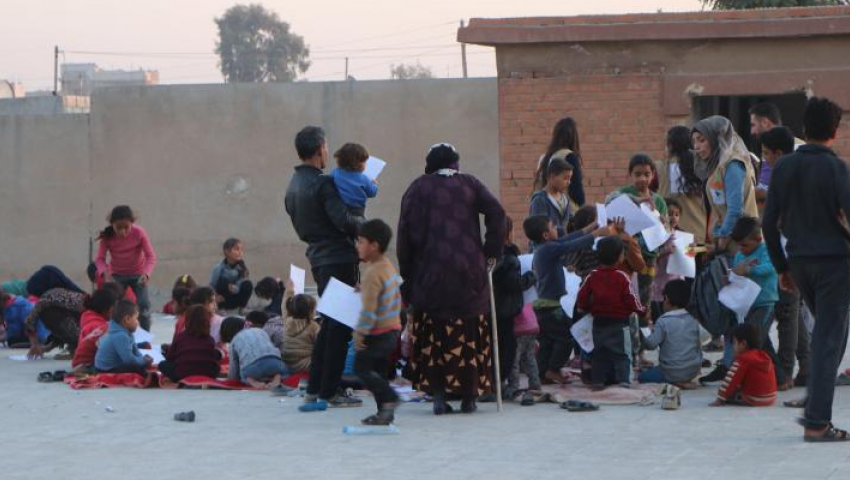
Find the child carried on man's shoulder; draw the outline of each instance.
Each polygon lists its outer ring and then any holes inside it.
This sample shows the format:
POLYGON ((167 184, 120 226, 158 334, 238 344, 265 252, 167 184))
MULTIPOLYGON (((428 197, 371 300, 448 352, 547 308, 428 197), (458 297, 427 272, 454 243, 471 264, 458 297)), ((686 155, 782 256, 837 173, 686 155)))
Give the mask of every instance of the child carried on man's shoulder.
POLYGON ((343 202, 348 208, 351 215, 364 216, 367 199, 376 197, 378 190, 377 183, 364 174, 366 163, 369 157, 368 151, 361 145, 353 143, 346 143, 333 155, 337 159, 338 167, 331 172, 331 176, 343 202))

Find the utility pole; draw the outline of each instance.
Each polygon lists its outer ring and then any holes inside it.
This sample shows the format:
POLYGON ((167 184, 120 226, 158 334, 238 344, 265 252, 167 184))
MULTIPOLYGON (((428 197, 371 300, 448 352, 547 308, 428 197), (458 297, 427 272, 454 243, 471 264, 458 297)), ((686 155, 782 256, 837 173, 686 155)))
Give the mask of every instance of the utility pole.
POLYGON ((349 77, 349 57, 345 57, 345 75, 344 79, 347 81, 349 77))
POLYGON ((54 79, 53 96, 58 96, 58 70, 59 52, 59 48, 57 44, 54 49, 54 79))
MULTIPOLYGON (((468 78, 467 60, 466 45, 465 43, 461 43, 462 62, 463 78, 468 78)), ((466 26, 464 20, 460 20, 460 27, 463 28, 466 26)))

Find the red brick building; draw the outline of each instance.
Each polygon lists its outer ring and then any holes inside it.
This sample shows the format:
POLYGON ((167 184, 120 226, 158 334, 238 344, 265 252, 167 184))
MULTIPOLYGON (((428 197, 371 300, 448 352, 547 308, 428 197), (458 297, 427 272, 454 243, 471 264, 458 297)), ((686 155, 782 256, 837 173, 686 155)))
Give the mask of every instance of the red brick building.
MULTIPOLYGON (((598 200, 612 190, 625 185, 629 156, 642 150, 657 158, 664 156, 666 132, 672 125, 690 125, 696 120, 716 113, 728 116, 745 139, 749 140, 748 107, 766 99, 780 105, 784 123, 801 135, 801 114, 807 95, 828 96, 850 111, 850 6, 738 11, 545 18, 473 19, 467 27, 459 30, 458 41, 496 47, 499 87, 501 179, 501 197, 512 217, 522 219, 527 214, 533 174, 540 156, 545 152, 553 126, 561 117, 572 116, 578 121, 588 201, 598 200)), ((850 158, 850 114, 844 120, 836 150, 850 158)))

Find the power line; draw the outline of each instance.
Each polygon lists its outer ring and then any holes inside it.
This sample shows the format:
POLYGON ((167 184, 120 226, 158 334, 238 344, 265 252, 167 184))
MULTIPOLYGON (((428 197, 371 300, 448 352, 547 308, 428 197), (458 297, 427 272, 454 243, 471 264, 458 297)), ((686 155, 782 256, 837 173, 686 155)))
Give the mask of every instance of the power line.
POLYGON ((334 48, 343 45, 350 45, 354 43, 359 43, 364 41, 403 35, 405 34, 428 30, 447 25, 456 25, 456 21, 451 21, 422 27, 414 29, 408 29, 392 33, 360 38, 336 44, 316 48, 321 49, 325 49, 334 48))

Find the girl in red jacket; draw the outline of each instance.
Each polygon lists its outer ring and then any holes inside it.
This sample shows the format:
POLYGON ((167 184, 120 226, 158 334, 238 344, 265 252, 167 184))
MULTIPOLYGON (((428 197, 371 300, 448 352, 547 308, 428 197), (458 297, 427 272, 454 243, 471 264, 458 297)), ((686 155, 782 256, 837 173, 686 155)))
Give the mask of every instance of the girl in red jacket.
POLYGON ((80 333, 77 347, 72 362, 73 372, 85 372, 93 368, 99 340, 107 332, 109 320, 112 315, 114 307, 119 299, 122 287, 114 283, 107 283, 102 288, 97 290, 84 301, 84 310, 80 319, 80 333))
POLYGON ((710 406, 721 406, 726 404, 750 406, 768 406, 774 403, 777 393, 777 386, 773 363, 770 357, 762 350, 756 347, 761 344, 759 329, 755 324, 740 324, 732 331, 732 339, 736 356, 718 392, 718 397, 710 406))

